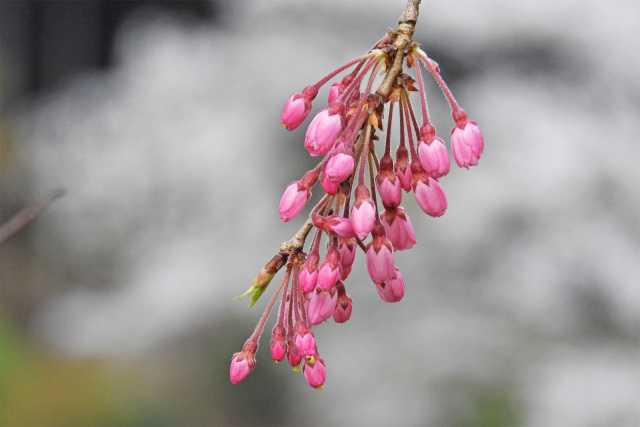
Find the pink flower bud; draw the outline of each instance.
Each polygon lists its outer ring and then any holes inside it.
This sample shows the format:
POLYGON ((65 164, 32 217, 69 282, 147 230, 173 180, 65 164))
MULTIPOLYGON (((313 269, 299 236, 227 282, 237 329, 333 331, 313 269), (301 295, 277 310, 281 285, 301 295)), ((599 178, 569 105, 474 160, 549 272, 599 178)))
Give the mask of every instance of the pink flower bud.
POLYGON ((394 269, 394 262, 393 249, 391 244, 386 237, 383 225, 379 222, 377 222, 372 233, 373 237, 372 241, 367 246, 366 254, 367 268, 370 276, 374 283, 382 283, 392 278, 394 269))
POLYGON ((394 169, 395 173, 400 180, 401 186, 403 190, 407 191, 411 191, 412 174, 409 161, 407 148, 404 146, 399 146, 396 153, 396 164, 394 165, 394 169))
POLYGON ((321 267, 318 274, 317 287, 319 290, 326 291, 334 287, 340 276, 340 258, 339 260, 340 252, 335 248, 329 248, 326 258, 321 267))
POLYGON ((484 142, 483 137, 476 123, 472 121, 464 121, 452 129, 451 136, 451 144, 454 158, 458 166, 466 168, 477 165, 484 148, 484 142))
POLYGON ((324 172, 325 176, 332 182, 338 184, 342 182, 346 179, 353 173, 355 164, 353 156, 350 155, 343 152, 336 155, 330 158, 325 167, 324 172))
POLYGON ((340 271, 341 271, 340 276, 340 280, 346 280, 352 270, 352 265, 346 267, 342 267, 340 271))
POLYGON ((382 283, 376 283, 376 288, 380 296, 385 302, 389 302, 391 303, 400 301, 404 297, 405 285, 402 276, 397 268, 395 268, 393 277, 389 280, 382 283))
POLYGON ((317 253, 314 252, 310 253, 302 267, 301 271, 300 271, 298 283, 301 291, 305 293, 311 292, 316 286, 317 281, 318 277, 318 265, 319 257, 317 253))
POLYGON ((419 160, 424 170, 436 178, 442 177, 448 173, 450 169, 450 163, 447 150, 442 140, 438 138, 434 138, 429 142, 426 140, 421 140, 418 145, 418 150, 419 160))
POLYGON ((337 292, 334 291, 333 295, 329 292, 317 290, 312 293, 307 305, 307 319, 311 325, 317 325, 327 320, 334 312, 337 301, 337 292))
POLYGON ((355 237, 355 233, 350 219, 334 215, 332 215, 327 217, 315 216, 312 219, 314 226, 324 231, 330 235, 336 237, 341 237, 346 238, 355 237))
POLYGON ((302 356, 298 353, 296 348, 290 344, 289 346, 289 350, 287 354, 287 360, 290 365, 290 366, 295 367, 299 365, 302 359, 302 356))
POLYGON ((402 207, 398 207, 398 208, 387 210, 381 215, 381 221, 385 229, 387 237, 391 243, 395 252, 396 251, 410 249, 416 242, 415 232, 410 219, 407 213, 402 207))
POLYGON ((307 130, 304 144, 312 156, 318 156, 326 154, 333 146, 343 126, 344 121, 341 115, 336 113, 331 113, 329 109, 324 109, 317 114, 312 121, 307 130))
POLYGON ((248 376, 248 375, 252 370, 255 365, 255 361, 251 366, 249 359, 244 359, 240 360, 238 359, 241 353, 237 353, 233 356, 230 368, 230 379, 233 384, 237 384, 238 383, 248 376))
POLYGON ((329 194, 333 195, 337 194, 338 187, 338 183, 335 183, 330 180, 326 174, 323 174, 322 180, 321 181, 321 185, 327 194, 329 194))
POLYGON ((311 99, 303 93, 304 94, 295 94, 290 97, 284 107, 281 117, 281 122, 284 128, 290 131, 295 129, 305 120, 312 108, 311 99))
POLYGON ((353 263, 355 259, 356 249, 356 243, 354 238, 339 238, 340 260, 342 268, 350 267, 353 263))
POLYGON ((356 189, 355 195, 356 199, 351 211, 351 218, 354 231, 360 240, 364 240, 371 231, 373 229, 376 217, 376 210, 373 201, 370 197, 369 190, 363 185, 359 185, 356 189))
MULTIPOLYGON (((307 330, 305 325, 302 331, 296 332, 295 337, 295 341, 296 347, 300 356, 304 358, 310 357, 315 357, 317 354, 317 350, 315 338, 312 332, 307 330)), ((297 324, 296 326, 296 330, 299 329, 297 324)))
POLYGON ((328 97, 328 105, 332 104, 337 100, 340 95, 342 91, 341 90, 342 83, 340 82, 336 82, 331 86, 328 97))
POLYGON ((321 389, 326 379, 326 370, 323 359, 320 357, 316 357, 313 364, 308 360, 304 363, 303 371, 305 378, 310 386, 317 389, 321 389))
POLYGON ((393 171, 393 161, 390 156, 384 155, 380 161, 380 171, 376 177, 376 184, 384 206, 390 208, 399 206, 402 198, 402 189, 400 180, 393 171))
POLYGON ((277 324, 273 329, 271 341, 270 346, 272 358, 277 362, 282 361, 286 354, 287 349, 286 340, 286 332, 284 328, 281 324, 277 324))
POLYGON ((334 321, 337 323, 342 323, 346 322, 350 318, 352 311, 352 301, 351 297, 347 294, 343 283, 339 281, 336 287, 338 294, 338 298, 336 306, 333 315, 334 321))
POLYGON ((433 217, 439 217, 445 213, 447 206, 447 200, 443 189, 439 182, 434 178, 425 174, 414 180, 414 195, 418 203, 424 212, 433 217))
POLYGON ((311 195, 310 191, 302 186, 299 180, 290 184, 289 184, 282 197, 279 206, 279 210, 282 222, 286 222, 294 218, 303 208, 311 195))

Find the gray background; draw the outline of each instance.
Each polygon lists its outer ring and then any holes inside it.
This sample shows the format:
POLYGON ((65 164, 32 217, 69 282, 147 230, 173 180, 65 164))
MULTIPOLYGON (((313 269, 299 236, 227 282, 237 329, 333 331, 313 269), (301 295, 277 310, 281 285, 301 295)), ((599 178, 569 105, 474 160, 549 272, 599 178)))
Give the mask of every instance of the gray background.
MULTIPOLYGON (((405 1, 245 1, 196 4, 195 13, 148 2, 114 23, 113 38, 93 61, 46 73, 56 54, 41 62, 41 78, 28 74, 9 33, 2 42, 2 84, 1 197, 3 222, 23 206, 57 187, 67 192, 30 225, 3 246, 0 253, 2 337, 33 356, 31 369, 43 372, 30 395, 5 378, 7 419, 20 421, 21 404, 59 424, 216 425, 640 426, 640 225, 638 147, 640 101, 639 8, 636 1, 423 1, 415 38, 439 65, 458 102, 483 131, 486 146, 478 167, 457 169, 441 180, 450 204, 446 214, 437 220, 423 214, 410 194, 402 201, 414 223, 418 245, 395 256, 406 283, 405 298, 398 304, 383 303, 367 276, 362 252, 345 286, 354 301, 353 316, 345 325, 326 323, 313 328, 328 369, 324 391, 313 390, 285 364, 274 365, 268 353, 271 318, 252 375, 234 387, 228 380, 229 361, 253 330, 267 302, 266 296, 252 309, 233 299, 247 289, 259 269, 302 224, 304 216, 281 224, 277 205, 286 186, 316 164, 303 147, 304 127, 288 133, 280 125, 280 112, 287 98, 365 51, 397 22, 405 1), (49 374, 64 384, 96 384, 92 404, 105 412, 87 419, 81 392, 71 386, 46 394, 41 390, 49 374), (52 399, 61 400, 52 413, 45 408, 52 399)), ((440 90, 427 78, 430 111, 439 136, 448 144, 453 121, 440 90)), ((323 107, 328 85, 313 103, 316 111, 323 107)))

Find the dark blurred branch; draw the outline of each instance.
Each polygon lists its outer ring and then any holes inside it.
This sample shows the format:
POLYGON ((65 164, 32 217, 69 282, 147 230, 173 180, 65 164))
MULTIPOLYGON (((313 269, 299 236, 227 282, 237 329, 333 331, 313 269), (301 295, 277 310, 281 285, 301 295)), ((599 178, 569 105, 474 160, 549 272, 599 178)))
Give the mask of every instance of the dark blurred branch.
POLYGON ((54 200, 64 195, 66 191, 59 189, 50 193, 39 200, 26 207, 20 211, 0 227, 0 244, 34 220, 40 212, 54 200))

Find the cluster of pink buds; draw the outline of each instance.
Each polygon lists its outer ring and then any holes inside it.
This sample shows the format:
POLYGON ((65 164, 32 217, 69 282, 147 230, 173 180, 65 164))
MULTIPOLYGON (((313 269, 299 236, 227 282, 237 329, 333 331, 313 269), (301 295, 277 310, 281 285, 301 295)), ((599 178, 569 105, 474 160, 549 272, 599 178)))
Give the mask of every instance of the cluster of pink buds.
POLYGON ((311 189, 319 182, 325 194, 311 212, 309 219, 291 240, 282 244, 279 253, 265 265, 245 295, 252 295, 251 306, 265 290, 278 270, 285 266, 285 273, 254 333, 245 344, 242 352, 233 355, 230 372, 231 380, 234 384, 246 377, 254 367, 258 340, 270 312, 281 292, 277 321, 271 337, 271 354, 276 363, 285 359, 297 371, 302 370, 309 385, 318 389, 322 388, 326 373, 324 361, 319 355, 312 327, 331 318, 337 323, 347 322, 352 312, 352 301, 345 288, 358 248, 364 252, 368 273, 380 296, 385 302, 398 302, 404 297, 404 280, 394 261, 396 252, 409 249, 416 244, 414 229, 408 214, 401 205, 403 192, 411 192, 424 212, 434 218, 443 215, 447 208, 447 199, 439 180, 450 171, 449 152, 428 119, 426 99, 420 68, 421 64, 435 79, 450 103, 455 126, 451 132, 451 150, 458 167, 476 166, 483 151, 484 141, 478 127, 457 104, 440 75, 438 66, 411 38, 414 22, 401 20, 400 29, 389 32, 364 55, 335 70, 317 83, 290 97, 282 111, 282 126, 290 131, 300 126, 313 109, 313 102, 322 86, 346 69, 353 68, 347 75, 333 83, 329 92, 328 107, 318 112, 307 128, 304 146, 312 156, 323 156, 317 166, 286 188, 279 205, 281 221, 290 221, 302 211, 311 196, 311 189), (392 120, 395 114, 399 123, 398 142, 394 158, 392 154, 392 120), (419 92, 421 123, 417 119, 409 97, 412 92, 419 92), (377 153, 378 131, 382 132, 386 112, 386 134, 382 156, 377 153), (371 94, 373 82, 381 70, 387 73, 377 90, 371 94), (308 254, 303 251, 305 238, 315 229, 308 254), (403 72, 403 64, 415 70, 415 78, 403 72))

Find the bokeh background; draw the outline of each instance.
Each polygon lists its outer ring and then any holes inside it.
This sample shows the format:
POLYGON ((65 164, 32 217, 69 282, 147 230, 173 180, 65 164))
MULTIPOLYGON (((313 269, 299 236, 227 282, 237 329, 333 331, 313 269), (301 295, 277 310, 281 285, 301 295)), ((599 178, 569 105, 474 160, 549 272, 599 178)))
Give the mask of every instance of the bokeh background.
MULTIPOLYGON (((304 129, 285 133, 279 122, 285 99, 366 50, 397 22, 406 0, 243 1, 38 2, 0 1, 1 130, 0 135, 0 222, 58 187, 67 193, 0 248, 0 424, 8 426, 340 425, 465 426, 639 426, 640 390, 640 114, 639 6, 635 0, 502 0, 439 2, 423 1, 415 38, 436 61, 461 105, 483 130, 486 146, 480 165, 468 171, 455 168, 442 182, 450 203, 445 217, 426 217, 409 194, 403 204, 413 220, 419 244, 395 257, 407 284, 405 298, 397 304, 384 304, 368 279, 362 253, 345 285, 354 301, 353 317, 345 324, 326 323, 313 328, 328 371, 324 391, 313 390, 287 365, 273 363, 268 353, 269 321, 254 373, 234 387, 228 380, 229 361, 253 330, 268 299, 247 310, 247 301, 231 301, 247 289, 260 268, 299 227, 304 218, 281 224, 277 208, 283 189, 315 164, 302 145, 304 129)), ((428 80, 430 110, 439 134, 448 143, 452 119, 439 89, 428 80)), ((320 110, 327 87, 314 105, 320 110)))

